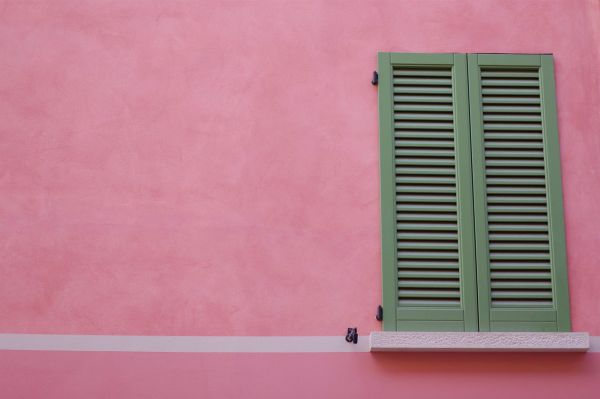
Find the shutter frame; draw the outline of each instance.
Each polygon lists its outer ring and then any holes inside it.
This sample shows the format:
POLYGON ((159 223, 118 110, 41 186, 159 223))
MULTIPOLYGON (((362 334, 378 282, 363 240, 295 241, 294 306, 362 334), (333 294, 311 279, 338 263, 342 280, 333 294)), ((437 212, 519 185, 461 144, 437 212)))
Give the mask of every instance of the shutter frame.
POLYGON ((562 185, 557 117, 554 69, 553 55, 541 55, 541 69, 540 73, 542 101, 542 110, 545 138, 544 144, 546 156, 547 184, 548 195, 549 230, 551 245, 551 254, 553 267, 555 300, 557 312, 557 330, 566 332, 571 330, 568 280, 563 203, 562 185))
POLYGON ((434 331, 478 331, 474 233, 473 228, 472 187, 468 103, 468 88, 466 54, 413 54, 379 53, 379 107, 381 196, 383 305, 384 309, 383 326, 384 331, 409 330, 434 331), (458 266, 460 287, 460 308, 442 308, 434 306, 412 307, 403 307, 399 305, 398 261, 397 252, 398 241, 397 228, 395 141, 393 78, 393 65, 404 66, 430 67, 441 66, 450 68, 452 79, 453 140, 456 206, 458 253, 458 266))
MULTIPOLYGON (((474 201, 479 312, 479 331, 570 331, 569 301, 562 201, 562 197, 553 69, 552 55, 472 54, 468 56, 470 106, 474 201), (482 95, 481 67, 491 67, 512 68, 527 67, 538 68, 540 97, 539 102, 540 108, 545 186, 550 270, 552 286, 552 309, 543 308, 515 309, 498 307, 492 309, 490 262, 490 235, 488 229, 487 187, 482 95)), ((520 134, 521 127, 514 127, 514 134, 520 134)), ((511 115, 517 120, 522 119, 522 115, 511 115)))
POLYGON ((395 201, 394 152, 394 145, 392 116, 393 100, 391 81, 391 59, 389 53, 378 53, 378 69, 379 79, 378 88, 380 144, 380 177, 381 183, 380 187, 381 205, 382 252, 381 257, 382 266, 383 318, 383 331, 396 331, 396 312, 397 272, 395 272, 396 256, 396 222, 395 211, 396 205, 395 201))

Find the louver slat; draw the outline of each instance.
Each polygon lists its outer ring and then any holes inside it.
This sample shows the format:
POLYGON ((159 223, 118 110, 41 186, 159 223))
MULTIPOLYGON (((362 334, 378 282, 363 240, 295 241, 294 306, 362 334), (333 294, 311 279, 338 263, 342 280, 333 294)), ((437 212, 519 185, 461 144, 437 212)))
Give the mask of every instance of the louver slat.
POLYGON ((466 67, 466 55, 416 55, 380 54, 379 73, 382 197, 384 304, 384 330, 399 330, 477 331, 477 321, 471 188, 466 67), (462 190, 461 194, 466 200, 458 202, 459 185, 462 190), (459 151, 464 151, 461 162, 458 156, 459 151))
POLYGON ((548 166, 558 162, 548 148, 557 147, 554 115, 550 112, 553 94, 548 88, 552 81, 551 59, 541 62, 542 57, 524 56, 469 55, 469 68, 474 181, 475 219, 476 224, 480 331, 561 331, 569 329, 567 303, 567 324, 564 320, 566 283, 561 202, 556 200, 556 192, 560 196, 560 177, 548 166))

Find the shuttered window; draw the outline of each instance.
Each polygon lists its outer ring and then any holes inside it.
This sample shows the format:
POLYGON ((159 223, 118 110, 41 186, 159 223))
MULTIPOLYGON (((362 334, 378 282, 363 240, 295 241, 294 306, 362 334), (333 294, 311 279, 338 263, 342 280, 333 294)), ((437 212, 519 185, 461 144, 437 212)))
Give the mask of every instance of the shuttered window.
POLYGON ((566 331, 570 329, 559 160, 552 59, 549 55, 379 54, 379 86, 381 165, 383 297, 385 330, 437 331, 566 331))

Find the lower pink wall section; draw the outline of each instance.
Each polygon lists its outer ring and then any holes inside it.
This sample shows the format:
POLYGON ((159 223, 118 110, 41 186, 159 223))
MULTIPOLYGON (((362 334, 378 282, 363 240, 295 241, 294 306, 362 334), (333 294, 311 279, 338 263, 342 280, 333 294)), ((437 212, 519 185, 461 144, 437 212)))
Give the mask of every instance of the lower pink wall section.
POLYGON ((234 398, 263 399, 278 398, 301 399, 318 398, 363 399, 367 398, 498 399, 517 398, 596 399, 600 390, 600 353, 574 354, 509 354, 469 353, 337 354, 252 354, 69 352, 0 351, 0 398, 17 398, 73 399, 78 398, 213 398, 217 399, 234 398))

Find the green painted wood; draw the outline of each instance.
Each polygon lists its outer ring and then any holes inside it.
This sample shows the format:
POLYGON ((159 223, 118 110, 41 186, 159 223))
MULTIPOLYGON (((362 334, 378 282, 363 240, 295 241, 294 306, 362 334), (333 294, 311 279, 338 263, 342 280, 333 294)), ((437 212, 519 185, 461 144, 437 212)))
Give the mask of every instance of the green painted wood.
MULTIPOLYGON (((404 121, 419 120, 423 119, 423 115, 424 114, 420 113, 396 112, 394 115, 394 119, 400 121, 404 121)), ((428 115, 428 120, 435 121, 452 122, 452 115, 444 113, 440 113, 436 114, 432 114, 428 115)))
POLYGON ((531 113, 540 112, 541 108, 538 106, 521 106, 499 105, 495 106, 489 105, 491 106, 483 106, 483 111, 489 114, 498 113, 510 113, 514 114, 525 113, 531 113))
POLYGON ((481 54, 468 56, 474 206, 476 241, 477 279, 480 331, 570 331, 564 239, 564 229, 552 61, 551 56, 481 54))
POLYGON ((492 104, 500 106, 503 105, 508 105, 523 104, 535 106, 539 106, 539 100, 535 96, 523 97, 499 97, 489 96, 482 100, 482 104, 492 104))
POLYGON ((529 310, 525 310, 513 309, 509 310, 505 309, 492 309, 491 313, 494 320, 500 322, 512 322, 516 321, 519 322, 523 321, 540 322, 538 321, 547 322, 556 322, 556 318, 557 316, 555 311, 551 309, 537 309, 533 311, 529 310))
MULTIPOLYGON (((400 85, 418 85, 437 86, 441 86, 450 87, 447 79, 434 78, 430 77, 419 77, 411 76, 410 78, 404 77, 393 78, 393 83, 400 85)), ((395 73, 394 76, 401 76, 403 75, 395 73)), ((451 90, 448 90, 447 93, 451 94, 451 90)), ((446 76, 450 77, 450 73, 446 76)))
POLYGON ((432 121, 428 123, 400 122, 395 122, 394 125, 395 128, 409 129, 424 130, 449 130, 453 129, 453 123, 447 123, 432 121))
MULTIPOLYGON (((501 289, 494 290, 493 283, 492 284, 492 291, 491 296, 492 300, 496 298, 501 299, 522 300, 526 301, 530 299, 552 299, 552 291, 543 290, 499 290, 501 289)), ((548 304, 551 305, 551 303, 548 304)))
POLYGON ((453 134, 446 132, 437 132, 417 131, 404 130, 395 133, 394 136, 395 138, 404 139, 414 138, 419 139, 453 139, 453 134))
MULTIPOLYGON (((453 177, 440 177, 418 176, 403 176, 401 175, 395 178, 396 183, 402 184, 403 183, 409 184, 414 183, 418 184, 447 185, 451 184, 452 185, 456 184, 456 179, 453 177)), ((439 210, 439 208, 431 208, 432 211, 439 210)))
POLYGON ((491 322, 491 330, 498 332, 557 332, 557 323, 552 321, 548 322, 533 322, 521 321, 523 322, 515 321, 509 321, 505 322, 491 322))
POLYGON ((406 111, 429 112, 452 112, 452 105, 445 105, 423 104, 415 104, 401 103, 394 105, 394 111, 406 111))
POLYGON ((486 113, 484 117, 484 121, 489 121, 494 122, 492 121, 523 122, 541 122, 541 116, 537 115, 523 115, 519 113, 510 115, 506 115, 490 114, 492 115, 486 113))
POLYGON ((403 70, 394 71, 393 76, 414 76, 437 77, 441 76, 446 77, 451 77, 452 75, 451 71, 443 70, 434 70, 430 69, 426 70, 420 69, 401 69, 403 70))
MULTIPOLYGON (((514 71, 508 72, 490 70, 488 71, 483 71, 480 75, 484 78, 514 78, 515 76, 514 71)), ((539 76, 537 72, 522 72, 518 74, 521 77, 538 79, 539 76)))
POLYGON ((459 279, 460 275, 458 271, 450 271, 428 270, 419 270, 419 269, 407 271, 399 268, 398 274, 399 280, 402 281, 402 279, 438 279, 436 280, 445 279, 459 279))
MULTIPOLYGON (((494 67, 488 72, 495 72, 494 69, 505 72, 506 69, 522 66, 530 67, 531 66, 540 66, 541 62, 541 58, 540 55, 534 54, 473 54, 472 56, 475 62, 480 66, 487 66, 494 67)), ((529 75, 533 74, 535 72, 527 71, 529 75)))
MULTIPOLYGON (((438 289, 439 288, 453 288, 458 289, 460 288, 460 284, 458 280, 454 281, 455 280, 440 279, 436 280, 429 278, 417 279, 408 279, 404 276, 399 274, 399 281, 398 286, 405 291, 411 288, 421 289, 432 288, 438 289)), ((457 292, 457 296, 459 295, 457 292)))
POLYGON ((394 150, 392 98, 392 67, 389 53, 378 53, 378 68, 379 80, 378 91, 379 113, 380 168, 380 178, 382 246, 382 289, 383 293, 382 304, 384 310, 383 315, 383 331, 396 331, 396 315, 394 311, 397 305, 397 275, 396 236, 395 201, 394 150))
POLYGON ((448 104, 452 104, 452 96, 434 96, 418 95, 420 96, 412 95, 394 95, 393 98, 394 102, 398 105, 405 103, 425 103, 448 104))
POLYGON ((395 308, 396 312, 384 312, 384 329, 411 331, 563 331, 570 330, 558 147, 552 61, 551 56, 493 54, 463 55, 380 53, 379 58, 379 85, 382 198, 382 236, 383 308, 395 308))
MULTIPOLYGON (((489 236, 490 240, 494 240, 495 241, 500 242, 504 240, 509 241, 543 241, 547 242, 549 240, 549 236, 546 234, 528 234, 508 233, 498 234, 490 233, 489 236)), ((490 198, 488 195, 488 201, 491 202, 489 199, 490 198)))
POLYGON ((379 58, 379 88, 382 197, 382 251, 384 319, 384 330, 457 331, 477 331, 477 317, 471 177, 466 56, 449 54, 397 54, 380 53, 379 58), (396 312, 385 312, 391 306, 396 312))
POLYGON ((516 131, 520 132, 527 131, 536 132, 541 131, 541 125, 537 124, 499 124, 501 123, 491 124, 491 123, 484 126, 485 129, 491 131, 516 131))
POLYGON ((483 238, 488 236, 486 200, 486 190, 484 160, 484 151, 482 110, 482 103, 480 83, 481 76, 476 54, 468 54, 469 99, 471 144, 472 150, 472 163, 474 224, 476 252, 476 268, 479 331, 490 331, 490 290, 489 286, 490 274, 487 241, 483 238))
POLYGON ((489 274, 491 274, 491 278, 499 282, 500 282, 504 279, 509 280, 520 280, 517 284, 522 284, 528 280, 543 280, 551 278, 551 274, 549 270, 548 271, 542 270, 532 271, 534 270, 524 271, 520 270, 515 272, 516 271, 507 271, 500 268, 495 268, 497 269, 489 274))
POLYGON ((431 321, 432 319, 440 321, 458 321, 462 322, 464 319, 464 313, 462 309, 446 309, 432 310, 426 313, 424 313, 422 308, 417 307, 413 308, 404 307, 402 308, 397 308, 397 315, 400 320, 423 321, 431 321))
MULTIPOLYGON (((489 168, 485 171, 487 176, 545 176, 544 169, 535 169, 525 168, 517 170, 496 168, 489 168)), ((535 200, 535 198, 524 198, 523 201, 528 201, 535 200)))
POLYGON ((420 250, 424 249, 443 250, 458 250, 458 242, 450 242, 440 241, 436 242, 420 241, 416 241, 402 240, 399 236, 399 240, 397 244, 397 249, 415 249, 420 250))
MULTIPOLYGON (((396 192, 403 194, 411 193, 428 194, 433 193, 448 194, 452 193, 453 194, 457 193, 455 187, 447 186, 432 187, 420 186, 414 186, 404 185, 396 188, 396 192)), ((435 160, 431 160, 430 164, 434 164, 435 160)))
POLYGON ((451 260, 438 260, 440 259, 432 260, 428 260, 424 261, 417 259, 413 259, 415 260, 406 261, 397 267, 399 271, 413 269, 422 269, 426 270, 433 269, 451 269, 456 272, 459 273, 457 270, 459 265, 457 259, 451 260))
POLYGON ((441 259, 458 259, 459 255, 458 255, 457 251, 430 251, 426 252, 403 250, 398 250, 397 252, 399 263, 405 262, 409 262, 412 260, 425 260, 426 262, 433 261, 441 259))
POLYGON ((459 229, 461 247, 460 251, 462 264, 461 271, 461 290, 463 294, 465 321, 465 331, 476 331, 480 328, 477 313, 477 293, 474 220, 473 215, 473 194, 472 187, 471 150, 469 110, 469 99, 467 61, 466 55, 456 55, 455 57, 455 74, 456 98, 455 102, 456 124, 456 129, 458 182, 457 184, 458 190, 457 198, 459 206, 459 214, 460 218, 459 229))
POLYGON ((515 271, 532 270, 550 270, 550 262, 534 262, 522 261, 518 263, 497 261, 493 264, 495 270, 511 270, 515 271))
MULTIPOLYGON (((529 289, 533 290, 540 289, 551 289, 553 284, 549 281, 503 281, 499 281, 492 281, 491 286, 492 288, 501 289, 516 289, 514 290, 529 289)), ((492 280, 496 277, 495 273, 492 273, 492 280)), ((516 277, 520 280, 520 276, 516 277)))
POLYGON ((535 88, 539 87, 539 83, 538 79, 529 79, 525 80, 521 79, 516 79, 512 80, 504 79, 488 78, 482 77, 481 83, 483 87, 488 86, 488 87, 499 86, 504 86, 508 85, 514 87, 535 87, 535 88))
MULTIPOLYGON (((453 167, 445 168, 435 168, 431 167, 431 168, 424 167, 418 168, 404 167, 402 168, 397 168, 397 173, 403 173, 409 175, 450 175, 454 176, 456 172, 453 167)), ((435 198, 434 196, 429 198, 435 198)))
POLYGON ((417 320, 415 321, 404 321, 398 322, 397 331, 413 331, 436 332, 459 332, 464 331, 464 321, 449 321, 445 320, 441 321, 421 320, 417 320))
POLYGON ((541 55, 541 62, 542 110, 544 123, 546 163, 549 218, 550 216, 549 229, 553 270, 554 298, 558 319, 558 331, 571 331, 568 283, 564 220, 563 212, 559 146, 553 60, 551 55, 541 55))
MULTIPOLYGON (((449 73, 447 66, 453 65, 454 61, 454 54, 450 53, 446 54, 413 53, 386 53, 389 55, 391 64, 407 66, 415 65, 419 67, 415 69, 422 71, 425 74, 429 74, 434 71, 439 70, 449 73), (427 68, 422 68, 423 66, 427 66, 427 68)), ((409 70, 415 70, 410 68, 405 68, 409 70)))
POLYGON ((443 223, 398 223, 397 226, 398 230, 403 231, 452 231, 456 232, 456 224, 452 223, 443 223))
MULTIPOLYGON (((545 188, 541 187, 532 187, 516 186, 512 187, 494 186, 489 186, 486 190, 487 194, 500 194, 523 195, 529 195, 533 197, 540 195, 544 195, 546 192, 545 188)), ((526 166, 532 165, 526 159, 521 162, 516 160, 512 161, 511 165, 516 166, 519 164, 526 166)), ((492 159, 487 162, 488 166, 494 166, 499 164, 492 159)), ((537 165, 538 163, 534 164, 537 165)))
POLYGON ((495 298, 494 303, 495 307, 507 310, 523 310, 525 308, 533 312, 537 311, 539 309, 552 309, 552 299, 528 298, 521 298, 517 300, 510 298, 506 299, 499 298, 495 298))
POLYGON ((458 234, 455 232, 436 232, 432 231, 428 232, 423 232, 405 231, 396 234, 398 239, 413 240, 450 240, 454 241, 458 239, 458 234))

